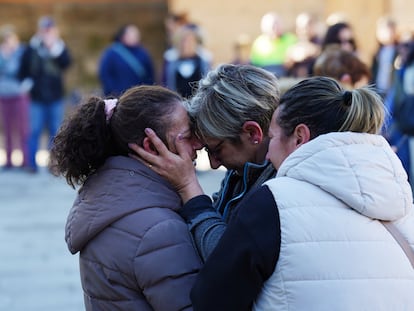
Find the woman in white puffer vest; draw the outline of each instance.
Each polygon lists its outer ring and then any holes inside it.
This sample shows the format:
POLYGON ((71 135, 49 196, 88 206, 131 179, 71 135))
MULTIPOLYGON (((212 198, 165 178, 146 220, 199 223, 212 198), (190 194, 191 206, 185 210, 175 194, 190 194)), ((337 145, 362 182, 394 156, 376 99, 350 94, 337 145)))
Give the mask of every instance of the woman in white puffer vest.
POLYGON ((412 253, 414 245, 414 220, 412 191, 400 161, 384 138, 378 134, 383 124, 385 112, 380 96, 372 89, 368 87, 346 91, 332 78, 314 77, 303 80, 286 92, 273 116, 269 131, 270 142, 267 157, 278 171, 277 176, 264 184, 241 205, 236 219, 230 223, 216 248, 206 262, 192 291, 193 310, 349 310, 414 310, 414 270, 407 254, 399 244, 405 242, 412 253), (398 234, 389 233, 393 227, 398 234))

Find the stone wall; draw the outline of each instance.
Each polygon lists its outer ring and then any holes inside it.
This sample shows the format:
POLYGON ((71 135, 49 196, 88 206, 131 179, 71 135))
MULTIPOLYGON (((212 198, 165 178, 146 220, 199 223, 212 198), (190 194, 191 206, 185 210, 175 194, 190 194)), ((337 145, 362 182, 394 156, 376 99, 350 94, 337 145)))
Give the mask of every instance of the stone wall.
POLYGON ((367 0, 363 1, 355 0, 321 0, 299 1, 257 0, 243 0, 231 1, 213 0, 205 1, 183 0, 170 0, 170 10, 174 12, 187 12, 188 16, 204 28, 206 35, 206 44, 213 54, 217 63, 233 59, 233 43, 240 34, 246 34, 253 39, 260 33, 260 20, 265 12, 274 11, 281 15, 287 30, 294 31, 294 22, 297 15, 302 12, 309 12, 319 17, 320 21, 324 22, 329 15, 335 12, 343 12, 354 27, 357 41, 362 59, 369 63, 373 53, 377 46, 375 35, 376 19, 385 14, 389 14, 395 17, 402 28, 410 28, 414 30, 414 0, 367 0))

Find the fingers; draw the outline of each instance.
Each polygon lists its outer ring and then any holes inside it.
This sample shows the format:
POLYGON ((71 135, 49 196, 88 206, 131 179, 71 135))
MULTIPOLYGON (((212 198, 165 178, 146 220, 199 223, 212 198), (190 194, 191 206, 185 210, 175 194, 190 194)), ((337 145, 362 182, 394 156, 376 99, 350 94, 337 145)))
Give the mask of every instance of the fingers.
MULTIPOLYGON (((146 150, 142 147, 134 143, 129 143, 128 145, 130 149, 136 153, 140 158, 134 157, 135 159, 139 159, 149 165, 157 165, 158 160, 158 156, 146 150)), ((168 149, 165 145, 152 129, 146 127, 145 132, 151 144, 157 153, 161 155, 168 153, 168 149)), ((145 139, 144 142, 145 144, 145 139)))
POLYGON ((155 165, 157 161, 157 156, 152 154, 144 149, 140 146, 135 143, 129 143, 128 146, 135 154, 134 153, 130 153, 129 155, 130 157, 145 163, 147 166, 151 165, 155 165))
POLYGON ((132 153, 129 153, 128 156, 134 159, 143 163, 151 169, 155 171, 156 173, 157 171, 157 170, 156 166, 155 166, 141 158, 137 155, 132 153))
MULTIPOLYGON (((128 153, 129 157, 130 157, 136 160, 141 161, 141 158, 139 157, 138 156, 136 153, 128 153)), ((133 150, 133 148, 132 144, 129 144, 130 149, 131 149, 135 152, 137 151, 133 150)))
POLYGON ((168 149, 162 141, 156 134, 152 129, 146 127, 145 132, 147 136, 150 140, 158 153, 160 154, 164 154, 168 152, 168 149))
POLYGON ((136 153, 131 155, 135 158, 137 158, 136 154, 140 155, 141 150, 142 150, 144 149, 140 147, 140 146, 135 143, 129 143, 128 146, 131 150, 135 152, 136 153))

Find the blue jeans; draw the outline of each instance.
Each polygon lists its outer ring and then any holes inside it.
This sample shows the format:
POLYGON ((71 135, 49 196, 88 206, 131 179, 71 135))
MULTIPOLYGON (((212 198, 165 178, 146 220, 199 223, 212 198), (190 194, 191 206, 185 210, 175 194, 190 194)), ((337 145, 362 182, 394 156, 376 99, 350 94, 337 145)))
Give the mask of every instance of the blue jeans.
POLYGON ((63 99, 47 104, 35 101, 32 101, 30 107, 30 125, 29 148, 29 166, 34 169, 37 170, 36 156, 39 146, 39 142, 43 131, 45 127, 48 131, 49 136, 48 149, 50 149, 53 140, 62 122, 64 114, 64 104, 63 99))

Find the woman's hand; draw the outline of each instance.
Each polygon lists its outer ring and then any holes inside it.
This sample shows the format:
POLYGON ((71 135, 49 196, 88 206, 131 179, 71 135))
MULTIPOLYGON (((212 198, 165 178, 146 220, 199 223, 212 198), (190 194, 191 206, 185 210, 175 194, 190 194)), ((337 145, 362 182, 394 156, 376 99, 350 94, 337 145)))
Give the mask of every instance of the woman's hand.
POLYGON ((185 203, 192 198, 203 193, 203 191, 198 181, 194 165, 190 156, 183 146, 185 138, 180 135, 177 136, 175 140, 175 145, 177 150, 177 154, 170 151, 152 129, 146 129, 145 131, 147 135, 158 154, 151 153, 134 143, 130 143, 129 146, 136 154, 130 154, 131 157, 144 162, 154 171, 168 180, 173 186, 182 198, 183 203, 185 203))

